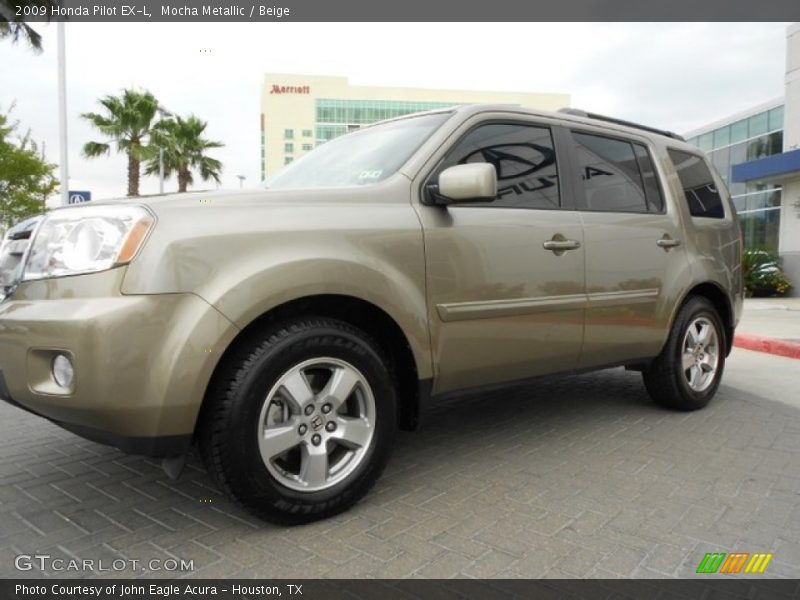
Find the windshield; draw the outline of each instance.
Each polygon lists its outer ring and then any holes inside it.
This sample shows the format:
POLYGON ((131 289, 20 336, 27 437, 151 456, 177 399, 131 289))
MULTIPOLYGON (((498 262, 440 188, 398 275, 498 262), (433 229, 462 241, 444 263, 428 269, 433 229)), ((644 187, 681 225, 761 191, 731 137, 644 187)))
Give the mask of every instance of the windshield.
POLYGON ((403 119, 358 130, 323 144, 277 173, 267 186, 272 189, 320 187, 344 187, 377 183, 395 173, 430 134, 435 131, 452 113, 436 113, 403 119))

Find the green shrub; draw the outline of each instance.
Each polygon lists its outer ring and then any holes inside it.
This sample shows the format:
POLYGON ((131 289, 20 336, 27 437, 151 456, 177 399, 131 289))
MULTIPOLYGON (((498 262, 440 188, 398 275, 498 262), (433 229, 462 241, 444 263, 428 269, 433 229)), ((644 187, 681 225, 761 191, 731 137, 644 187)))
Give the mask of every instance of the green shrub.
POLYGON ((742 266, 746 296, 751 297, 783 296, 793 287, 781 268, 781 256, 760 248, 751 248, 744 251, 742 266))

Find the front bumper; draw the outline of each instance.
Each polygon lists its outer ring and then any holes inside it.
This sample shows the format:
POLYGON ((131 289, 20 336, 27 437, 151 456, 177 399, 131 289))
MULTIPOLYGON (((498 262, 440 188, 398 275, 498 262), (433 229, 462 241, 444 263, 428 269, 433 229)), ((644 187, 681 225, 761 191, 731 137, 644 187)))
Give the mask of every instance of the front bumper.
POLYGON ((0 396, 32 412, 47 418, 84 437, 116 446, 127 452, 161 456, 177 455, 185 451, 191 440, 207 384, 220 357, 239 329, 209 304, 194 294, 122 295, 119 291, 125 268, 118 268, 107 272, 23 283, 0 307, 0 370, 2 381, 0 396), (56 352, 71 356, 75 371, 75 382, 69 390, 60 389, 53 380, 50 367, 56 352))

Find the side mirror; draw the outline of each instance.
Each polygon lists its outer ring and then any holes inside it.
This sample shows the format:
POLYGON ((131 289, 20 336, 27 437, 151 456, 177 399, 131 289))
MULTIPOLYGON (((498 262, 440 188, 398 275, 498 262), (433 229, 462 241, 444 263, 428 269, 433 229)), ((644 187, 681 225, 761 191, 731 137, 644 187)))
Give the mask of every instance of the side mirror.
POLYGON ((496 200, 497 194, 497 177, 495 167, 488 163, 470 163, 450 167, 439 173, 438 183, 430 186, 431 196, 434 204, 443 205, 451 203, 483 202, 496 200))

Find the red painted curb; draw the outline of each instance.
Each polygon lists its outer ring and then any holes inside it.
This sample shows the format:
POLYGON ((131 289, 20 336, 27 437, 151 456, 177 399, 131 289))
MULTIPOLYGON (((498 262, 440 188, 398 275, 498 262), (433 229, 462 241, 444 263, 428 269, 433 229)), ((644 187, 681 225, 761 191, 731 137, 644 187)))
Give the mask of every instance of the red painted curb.
POLYGON ((737 333, 734 338, 734 346, 746 349, 778 355, 796 359, 800 359, 800 343, 787 341, 784 340, 737 333))

